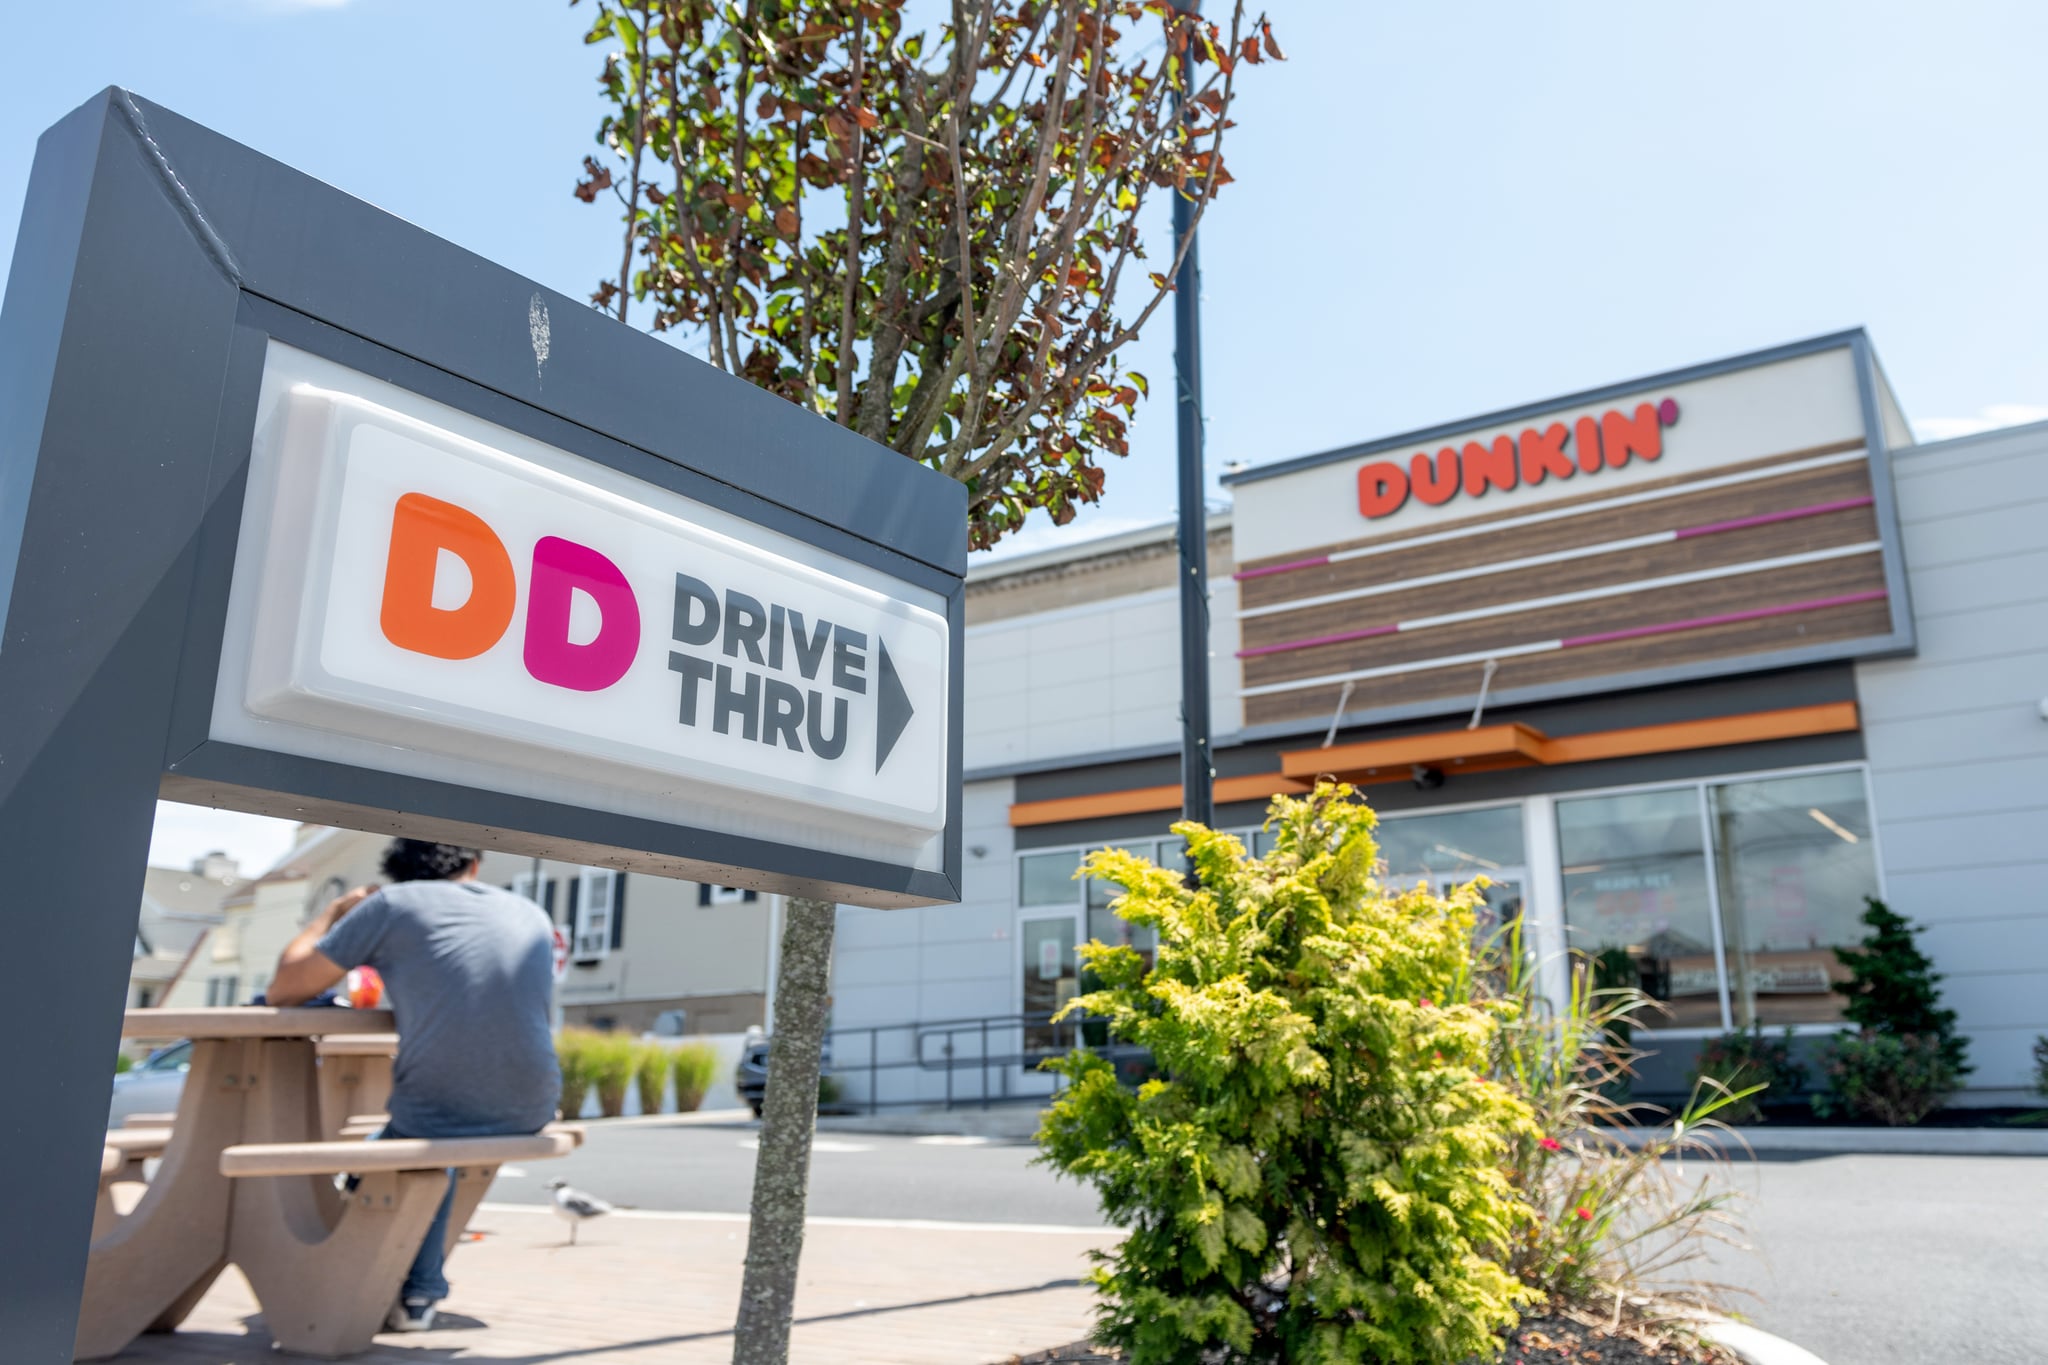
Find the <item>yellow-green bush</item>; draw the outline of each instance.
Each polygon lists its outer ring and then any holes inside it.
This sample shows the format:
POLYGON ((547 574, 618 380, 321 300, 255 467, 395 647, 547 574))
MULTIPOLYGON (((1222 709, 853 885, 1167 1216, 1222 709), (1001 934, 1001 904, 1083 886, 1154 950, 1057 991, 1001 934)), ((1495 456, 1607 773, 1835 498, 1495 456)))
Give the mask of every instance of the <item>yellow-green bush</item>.
POLYGON ((635 1073, 638 1044, 629 1036, 617 1033, 599 1033, 594 1036, 590 1051, 592 1084, 597 1093, 601 1113, 605 1117, 618 1117, 624 1114, 626 1096, 635 1073))
POLYGON ((672 1049, 671 1056, 678 1112, 691 1112, 700 1107, 704 1097, 715 1080, 718 1064, 717 1052, 711 1045, 703 1043, 687 1043, 672 1049))
POLYGON ((1083 874, 1128 888, 1114 912, 1159 934, 1155 963, 1128 946, 1085 945, 1083 963, 1103 984, 1068 1007, 1105 1018, 1114 1040, 1148 1049, 1162 1077, 1128 1090, 1107 1060, 1083 1049, 1053 1063, 1069 1082, 1040 1129, 1045 1161, 1097 1187, 1105 1214, 1129 1235, 1098 1259, 1098 1336, 1141 1365, 1193 1361, 1213 1352, 1250 1361, 1438 1365, 1491 1355, 1529 1293, 1500 1262, 1530 1211, 1503 1174, 1507 1143, 1532 1129, 1528 1108, 1488 1074, 1497 1031, 1517 1006, 1475 988, 1474 889, 1446 898, 1384 886, 1374 875, 1373 814, 1344 786, 1322 784, 1310 798, 1273 803, 1274 851, 1254 860, 1235 837, 1180 823, 1201 888, 1190 892, 1180 874, 1118 850, 1093 854, 1083 874))
POLYGON ((596 1090, 602 1115, 610 1118, 623 1114, 626 1095, 635 1075, 638 1044, 625 1035, 578 1028, 564 1028, 557 1036, 557 1052, 563 1078, 562 1108, 565 1118, 578 1118, 589 1091, 596 1090))
POLYGON ((573 1120, 580 1117, 592 1085, 590 1058, 590 1041, 601 1036, 589 1030, 564 1028, 556 1036, 556 1048, 562 1084, 560 1108, 565 1119, 573 1120))
POLYGON ((636 1044, 634 1052, 634 1080, 638 1095, 640 1112, 648 1115, 661 1114, 670 1066, 668 1049, 659 1043, 650 1041, 636 1044))

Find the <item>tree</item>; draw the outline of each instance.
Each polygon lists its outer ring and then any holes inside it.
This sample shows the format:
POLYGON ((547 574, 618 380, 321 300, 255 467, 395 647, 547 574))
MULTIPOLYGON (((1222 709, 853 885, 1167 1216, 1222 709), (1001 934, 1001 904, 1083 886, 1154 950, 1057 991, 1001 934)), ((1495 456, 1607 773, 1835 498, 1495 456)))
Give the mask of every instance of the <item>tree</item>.
POLYGON ((969 544, 981 549, 1020 527, 1034 507, 1063 524, 1104 491, 1103 457, 1127 453, 1126 424, 1150 385, 1117 357, 1169 295, 1192 225, 1164 270, 1150 270, 1141 219, 1157 194, 1186 194, 1200 213, 1230 178, 1221 153, 1241 67, 1284 57, 1268 26, 1236 1, 1226 28, 1156 0, 950 0, 947 22, 930 33, 909 23, 906 0, 597 0, 588 42, 619 44, 603 65, 602 155, 586 157, 576 194, 588 203, 610 190, 623 207, 621 260, 592 297, 625 320, 631 300, 650 303, 655 330, 687 329, 713 363, 966 483, 970 492, 969 544))
POLYGON ((1848 981, 1833 983, 1832 990, 1845 998, 1844 1017, 1864 1031, 1898 1037, 1923 1037, 1938 1040, 1941 1059, 1958 1078, 1973 1070, 1965 1061, 1968 1040, 1956 1034, 1957 1012, 1940 1007, 1939 976, 1915 941, 1915 926, 1876 897, 1866 897, 1867 907, 1861 919, 1871 929, 1858 948, 1834 950, 1838 961, 1851 973, 1848 981))
MULTIPOLYGON (((574 193, 588 204, 610 190, 623 208, 620 260, 591 298, 626 321, 632 301, 649 303, 656 331, 683 330, 715 364, 965 483, 969 492, 968 544, 989 547, 1041 507, 1060 525, 1103 494, 1102 457, 1127 453, 1126 425, 1150 385, 1117 358, 1170 293, 1201 213, 1230 178, 1221 154, 1240 66, 1285 59, 1267 24, 1234 0, 1227 29, 1163 0, 952 0, 935 32, 908 22, 906 0, 596 0, 587 42, 618 44, 599 77, 609 108, 574 193), (1131 294, 1148 255, 1140 220, 1157 193, 1187 195, 1195 210, 1167 265, 1131 294)), ((789 901, 735 1361, 752 1365, 785 1360, 805 1203, 835 906, 796 897, 789 901)))

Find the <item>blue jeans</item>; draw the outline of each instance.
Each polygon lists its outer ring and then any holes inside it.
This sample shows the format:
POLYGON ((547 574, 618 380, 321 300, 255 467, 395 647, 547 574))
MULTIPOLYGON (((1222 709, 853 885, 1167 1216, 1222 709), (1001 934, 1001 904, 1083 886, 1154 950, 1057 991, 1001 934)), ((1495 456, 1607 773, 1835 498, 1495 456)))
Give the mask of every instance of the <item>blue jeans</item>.
MULTIPOLYGON (((444 1275, 448 1229, 456 1185, 455 1170, 449 1169, 448 1187, 400 1291, 400 1299, 438 1301, 447 1297, 450 1287, 444 1275)), ((479 1131, 475 1125, 459 1125, 461 1131, 414 1132, 401 1130, 389 1123, 376 1137, 380 1139, 529 1135, 533 1130, 529 1127, 511 1126, 479 1131)))

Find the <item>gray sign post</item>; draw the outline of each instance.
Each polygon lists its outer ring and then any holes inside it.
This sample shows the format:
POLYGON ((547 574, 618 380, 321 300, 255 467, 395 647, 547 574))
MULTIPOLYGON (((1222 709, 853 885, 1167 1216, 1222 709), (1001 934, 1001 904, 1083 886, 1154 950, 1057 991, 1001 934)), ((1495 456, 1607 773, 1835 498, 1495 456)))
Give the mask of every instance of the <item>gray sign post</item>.
POLYGON ((11 1184, 0 1232, 0 1329, 10 1361, 69 1361, 140 889, 157 797, 888 908, 958 900, 964 489, 948 479, 146 101, 109 89, 50 129, 40 142, 0 321, 0 907, 13 953, 0 1011, 14 1064, 0 1151, 11 1184))

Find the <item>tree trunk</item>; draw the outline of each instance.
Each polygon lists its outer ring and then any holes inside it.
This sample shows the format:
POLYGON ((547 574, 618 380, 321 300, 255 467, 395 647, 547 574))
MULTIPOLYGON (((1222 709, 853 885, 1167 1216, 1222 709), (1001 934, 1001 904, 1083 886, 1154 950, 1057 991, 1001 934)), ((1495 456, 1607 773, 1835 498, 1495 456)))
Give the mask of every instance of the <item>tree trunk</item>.
POLYGON ((837 906, 833 903, 792 897, 787 902, 778 970, 767 1081, 751 1205, 750 1227, 733 1356, 734 1365, 786 1365, 798 1267, 804 1235, 809 1167, 819 1092, 822 1049, 837 906))

